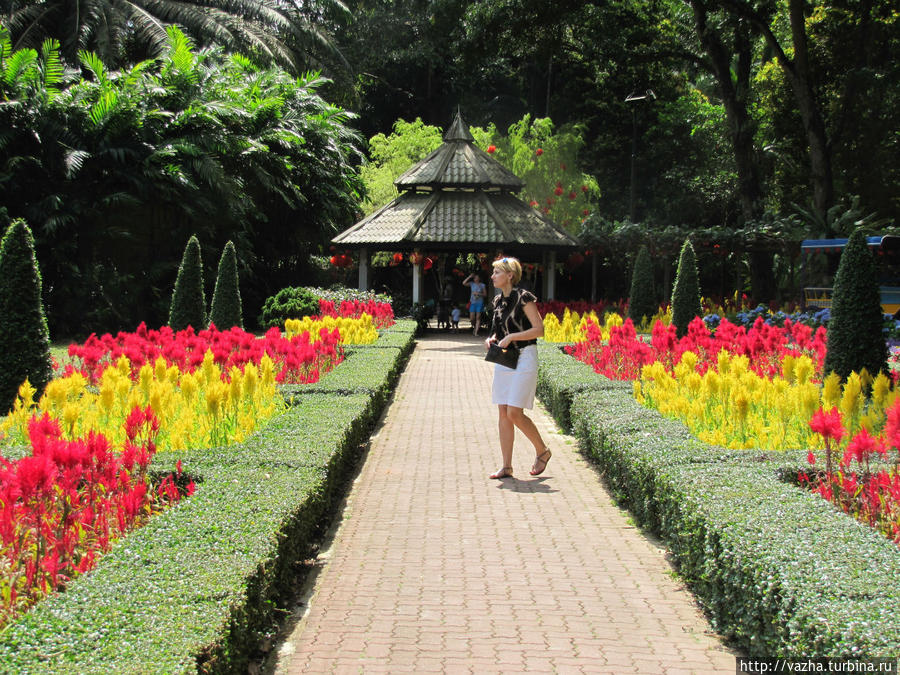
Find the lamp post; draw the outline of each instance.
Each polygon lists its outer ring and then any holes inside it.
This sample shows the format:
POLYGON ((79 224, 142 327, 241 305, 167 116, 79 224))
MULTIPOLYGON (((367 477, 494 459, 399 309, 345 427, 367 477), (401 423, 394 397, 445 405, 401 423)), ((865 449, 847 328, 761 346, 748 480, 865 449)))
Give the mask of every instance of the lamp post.
MULTIPOLYGON (((636 120, 636 109, 632 106, 632 114, 633 130, 631 156, 630 171, 629 210, 629 218, 631 222, 636 222, 635 188, 636 178, 637 127, 636 120)), ((647 89, 643 94, 636 94, 633 92, 625 98, 625 102, 631 102, 657 98, 655 94, 651 89, 647 89)))

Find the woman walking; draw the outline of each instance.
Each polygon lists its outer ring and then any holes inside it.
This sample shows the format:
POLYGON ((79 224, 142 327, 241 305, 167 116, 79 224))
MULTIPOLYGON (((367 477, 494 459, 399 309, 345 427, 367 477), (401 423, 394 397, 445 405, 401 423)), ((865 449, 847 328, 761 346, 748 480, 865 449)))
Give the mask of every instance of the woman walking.
POLYGON ((494 298, 492 332, 485 341, 485 348, 496 342, 500 348, 518 347, 521 352, 515 369, 495 364, 491 401, 499 407, 499 435, 503 465, 489 478, 498 479, 513 476, 512 455, 516 428, 520 429, 535 448, 535 459, 530 474, 536 476, 544 472, 552 454, 545 444, 534 422, 524 414, 524 409, 532 409, 535 395, 538 365, 536 340, 544 335, 543 324, 535 302, 536 298, 531 292, 516 287, 522 276, 521 263, 515 258, 507 257, 494 261, 491 278, 494 288, 500 291, 494 298))

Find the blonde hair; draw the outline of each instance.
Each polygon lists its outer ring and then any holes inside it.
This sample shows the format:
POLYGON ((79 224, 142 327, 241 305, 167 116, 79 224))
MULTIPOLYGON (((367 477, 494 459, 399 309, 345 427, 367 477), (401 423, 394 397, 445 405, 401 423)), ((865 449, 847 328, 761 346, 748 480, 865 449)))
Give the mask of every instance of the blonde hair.
POLYGON ((514 286, 518 284, 522 277, 522 269, 520 261, 513 257, 506 257, 495 260, 493 263, 493 267, 499 269, 512 275, 512 285, 514 286))

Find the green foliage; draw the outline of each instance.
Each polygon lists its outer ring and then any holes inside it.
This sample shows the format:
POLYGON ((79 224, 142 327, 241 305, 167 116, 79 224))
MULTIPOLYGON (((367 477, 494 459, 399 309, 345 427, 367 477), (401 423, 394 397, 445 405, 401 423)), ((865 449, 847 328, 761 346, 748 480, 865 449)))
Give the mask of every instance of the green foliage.
POLYGON ((648 246, 641 246, 635 259, 630 290, 628 314, 634 324, 638 326, 642 323, 645 317, 650 319, 656 312, 658 307, 654 287, 654 274, 648 246))
POLYGON ((824 373, 835 372, 844 379, 853 371, 860 372, 863 367, 873 376, 887 368, 887 348, 882 331, 883 319, 875 260, 868 249, 865 232, 861 228, 852 233, 843 250, 834 283, 831 316, 828 326, 827 351, 824 366, 824 373))
POLYGON ((676 326, 679 337, 686 334, 688 325, 694 317, 702 316, 701 297, 698 272, 695 253, 690 239, 685 239, 680 252, 677 271, 671 297, 672 315, 672 323, 676 326))
POLYGON ((894 654, 900 650, 900 620, 896 611, 900 588, 900 557, 893 542, 833 508, 831 504, 789 482, 806 463, 804 452, 786 453, 775 459, 744 451, 727 451, 702 444, 681 424, 635 402, 630 386, 593 373, 594 387, 586 381, 585 364, 546 349, 542 352, 538 394, 546 405, 572 425, 582 451, 596 461, 616 499, 633 513, 638 524, 661 536, 674 555, 678 570, 707 612, 715 629, 750 656, 815 657, 873 657, 894 654))
MULTIPOLYGON (((47 598, 0 634, 0 658, 4 673, 127 673, 246 672, 250 660, 279 617, 283 617, 296 587, 298 565, 313 553, 316 537, 324 530, 346 488, 361 447, 373 430, 410 350, 393 347, 352 352, 313 389, 298 387, 284 390, 294 405, 239 445, 154 456, 152 471, 169 473, 178 458, 198 486, 196 493, 127 537, 103 557, 96 569, 69 584, 66 591, 47 598), (337 386, 327 385, 331 377, 341 379, 337 386)), ((395 328, 410 342, 412 325, 399 324, 395 328)))
MULTIPOLYGON (((193 49, 183 33, 170 27, 163 57, 114 72, 96 55, 81 53, 82 71, 65 71, 61 86, 43 75, 51 71, 48 60, 8 48, 0 68, 9 77, 0 77, 0 200, 12 218, 25 217, 34 229, 38 257, 42 263, 49 325, 54 334, 70 335, 165 323, 169 308, 169 284, 182 251, 183 232, 194 232, 205 248, 231 240, 248 269, 242 269, 242 302, 256 313, 270 290, 303 280, 310 264, 307 255, 355 220, 361 187, 357 174, 359 138, 349 125, 353 115, 326 102, 318 93, 328 82, 314 73, 298 78, 274 68, 261 68, 244 57, 225 54, 220 48, 193 49), (20 52, 27 57, 20 68, 12 64, 20 52)), ((211 265, 205 271, 208 278, 216 271, 211 265)))
POLYGON ((550 118, 534 118, 527 114, 522 119, 511 125, 505 137, 491 124, 485 129, 471 128, 477 146, 486 151, 491 144, 497 148, 492 156, 526 183, 519 197, 539 209, 559 224, 572 231, 579 226, 591 209, 593 200, 600 196, 597 180, 582 169, 578 157, 585 144, 583 127, 571 124, 564 125, 557 130, 550 118))
POLYGON ((264 329, 275 327, 283 329, 285 320, 290 319, 298 319, 319 314, 319 297, 313 290, 303 287, 286 287, 267 299, 263 305, 259 321, 260 326, 264 329))
POLYGON ((440 128, 424 124, 420 117, 411 122, 407 122, 401 119, 397 120, 390 135, 379 133, 369 139, 369 161, 360 170, 360 176, 365 186, 366 198, 362 204, 363 212, 367 214, 388 203, 399 194, 393 183, 400 175, 441 145, 442 141, 442 133, 440 128))
POLYGON ((45 318, 41 295, 42 287, 41 274, 35 257, 33 236, 29 227, 23 220, 16 220, 7 228, 0 244, 0 412, 11 409, 20 385, 27 379, 36 389, 38 398, 52 376, 48 325, 45 318))
POLYGON ((186 244, 178 272, 171 301, 168 325, 175 331, 179 331, 191 326, 197 331, 201 330, 207 326, 206 319, 206 308, 200 245, 196 237, 192 235, 186 244))
POLYGON ((4 18, 9 21, 16 43, 34 47, 48 36, 62 39, 65 57, 74 64, 78 50, 86 49, 99 52, 104 60, 117 67, 128 65, 136 60, 159 57, 164 53, 167 40, 166 30, 171 23, 181 26, 194 38, 206 44, 222 44, 230 50, 251 54, 260 63, 278 64, 299 74, 314 61, 337 65, 341 62, 323 25, 327 17, 338 25, 347 15, 347 8, 338 0, 317 0, 289 7, 267 0, 244 0, 237 2, 210 0, 201 4, 162 0, 155 2, 120 3, 113 0, 100 0, 91 3, 89 10, 74 11, 65 0, 43 0, 39 2, 8 3, 4 18))
POLYGON ((238 274, 236 253, 233 242, 228 241, 224 248, 219 262, 216 281, 209 316, 210 323, 215 325, 219 330, 227 330, 233 326, 237 326, 243 329, 242 307, 238 274))

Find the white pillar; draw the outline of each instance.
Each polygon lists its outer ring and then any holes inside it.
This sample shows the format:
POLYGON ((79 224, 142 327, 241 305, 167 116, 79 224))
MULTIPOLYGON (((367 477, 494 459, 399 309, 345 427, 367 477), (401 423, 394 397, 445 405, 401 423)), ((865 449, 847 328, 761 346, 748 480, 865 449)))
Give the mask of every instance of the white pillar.
POLYGON ((367 248, 364 248, 359 250, 359 291, 369 291, 369 256, 367 248))
POLYGON ((422 302, 422 285, 423 281, 422 268, 422 264, 415 264, 413 267, 413 278, 412 301, 414 304, 422 302))
POLYGON ((556 273, 555 267, 556 265, 556 251, 551 251, 548 255, 548 263, 546 269, 547 288, 546 299, 548 301, 555 299, 556 273))

